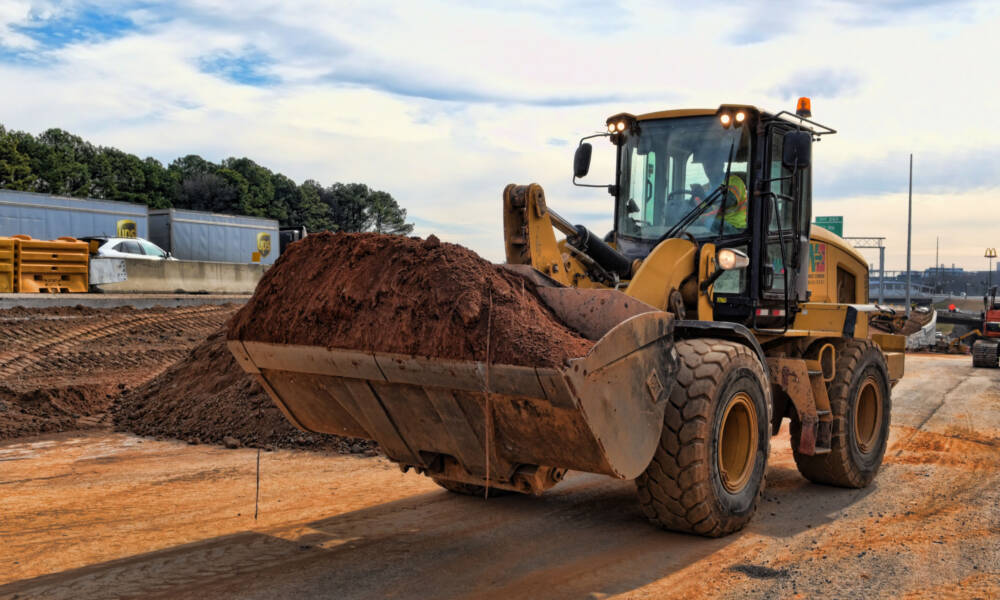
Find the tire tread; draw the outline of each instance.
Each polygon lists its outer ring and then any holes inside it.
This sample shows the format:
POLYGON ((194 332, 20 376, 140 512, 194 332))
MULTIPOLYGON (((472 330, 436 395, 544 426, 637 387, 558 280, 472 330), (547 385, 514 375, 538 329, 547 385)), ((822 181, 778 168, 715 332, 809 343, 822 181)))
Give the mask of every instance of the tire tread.
MULTIPOLYGON (((850 488, 863 488, 870 483, 878 469, 869 474, 861 472, 851 459, 849 444, 847 416, 850 401, 849 394, 854 375, 867 356, 872 356, 881 367, 888 385, 888 372, 884 354, 876 344, 867 340, 846 340, 835 343, 837 351, 836 371, 833 380, 828 383, 828 394, 834 421, 831 439, 831 452, 818 455, 804 455, 797 451, 800 428, 797 419, 793 418, 790 427, 793 456, 800 474, 812 482, 850 488)), ((887 411, 884 419, 889 420, 891 411, 887 411)))
MULTIPOLYGON (((729 515, 720 513, 714 501, 709 464, 712 412, 714 408, 713 396, 722 383, 730 364, 741 357, 750 358, 761 382, 766 381, 763 369, 755 353, 745 345, 720 339, 697 338, 677 342, 676 348, 680 359, 678 375, 666 407, 663 434, 651 464, 636 481, 640 505, 645 515, 653 522, 668 529, 711 537, 719 537, 741 529, 755 512, 764 488, 764 475, 752 505, 747 515, 729 515)), ((765 388, 765 405, 769 407, 768 392, 765 388)))

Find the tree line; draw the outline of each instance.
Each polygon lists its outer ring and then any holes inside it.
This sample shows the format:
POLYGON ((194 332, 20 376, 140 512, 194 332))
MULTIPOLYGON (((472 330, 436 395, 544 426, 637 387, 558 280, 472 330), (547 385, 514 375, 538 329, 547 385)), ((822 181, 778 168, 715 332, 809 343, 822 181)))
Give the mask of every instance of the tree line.
POLYGON ((372 189, 362 183, 334 183, 326 187, 311 179, 300 184, 249 159, 229 157, 216 164, 194 154, 175 159, 167 167, 151 156, 144 159, 111 147, 97 146, 56 127, 36 136, 20 131, 9 131, 0 124, 0 188, 58 195, 141 203, 155 209, 172 208, 199 210, 277 219, 281 226, 305 226, 308 231, 369 231, 405 235, 411 233, 413 225, 406 222, 406 212, 389 193, 372 189))

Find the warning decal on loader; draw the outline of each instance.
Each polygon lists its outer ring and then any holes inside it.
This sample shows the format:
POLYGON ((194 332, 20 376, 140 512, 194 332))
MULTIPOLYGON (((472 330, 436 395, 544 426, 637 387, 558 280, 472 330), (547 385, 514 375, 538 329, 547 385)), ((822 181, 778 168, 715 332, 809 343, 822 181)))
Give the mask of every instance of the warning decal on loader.
POLYGON ((820 243, 812 242, 810 245, 810 266, 808 280, 810 284, 815 283, 821 283, 825 281, 826 271, 826 265, 827 247, 825 243, 820 243))

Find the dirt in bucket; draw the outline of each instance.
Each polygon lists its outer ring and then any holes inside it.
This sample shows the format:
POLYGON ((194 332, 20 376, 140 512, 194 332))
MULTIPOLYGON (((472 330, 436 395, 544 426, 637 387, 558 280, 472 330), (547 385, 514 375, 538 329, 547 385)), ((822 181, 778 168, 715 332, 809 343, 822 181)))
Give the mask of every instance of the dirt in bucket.
POLYGON ((484 361, 501 364, 550 367, 563 364, 566 359, 585 355, 594 344, 564 325, 539 297, 533 283, 484 259, 463 246, 441 242, 433 235, 425 239, 369 233, 319 233, 292 244, 263 278, 251 300, 232 318, 227 337, 231 339, 394 353, 449 359, 484 361), (491 348, 487 357, 487 337, 491 348))

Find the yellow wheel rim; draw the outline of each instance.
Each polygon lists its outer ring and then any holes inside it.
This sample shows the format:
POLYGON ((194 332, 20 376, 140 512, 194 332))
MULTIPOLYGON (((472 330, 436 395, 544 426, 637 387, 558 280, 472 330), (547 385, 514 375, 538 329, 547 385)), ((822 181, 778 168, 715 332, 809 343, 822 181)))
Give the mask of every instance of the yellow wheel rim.
POLYGON ((718 468, 723 486, 731 493, 737 493, 746 486, 753 471, 758 441, 758 418, 752 399, 744 392, 739 392, 730 399, 723 415, 718 440, 718 468))
POLYGON ((881 387, 875 377, 869 376, 863 380, 859 389, 857 401, 854 413, 854 427, 855 437, 859 450, 863 453, 868 453, 875 447, 881 427, 882 413, 882 392, 881 387))

